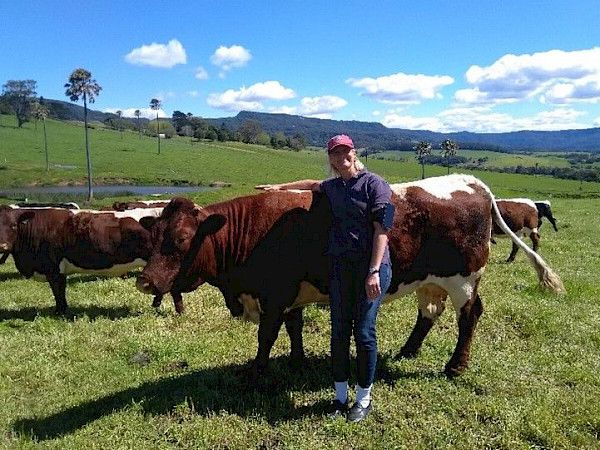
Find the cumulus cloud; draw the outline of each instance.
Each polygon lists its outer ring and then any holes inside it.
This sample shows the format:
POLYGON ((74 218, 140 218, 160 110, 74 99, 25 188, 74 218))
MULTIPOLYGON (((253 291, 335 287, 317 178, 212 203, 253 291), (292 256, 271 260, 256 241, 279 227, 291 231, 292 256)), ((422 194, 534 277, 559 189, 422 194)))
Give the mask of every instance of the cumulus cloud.
POLYGON ((325 95, 327 96, 309 97, 305 97, 301 99, 299 106, 285 106, 270 108, 269 111, 275 113, 282 113, 322 119, 331 119, 336 111, 344 107, 349 103, 345 100, 337 96, 325 95))
POLYGON ((600 116, 598 117, 594 120, 593 125, 596 127, 600 127, 600 116))
POLYGON ((233 45, 230 47, 220 46, 211 57, 211 62, 222 70, 221 75, 222 76, 231 69, 245 66, 252 57, 250 52, 242 46, 238 45, 233 45))
MULTIPOLYGON (((132 118, 137 118, 135 111, 139 109, 141 118, 156 119, 157 111, 153 110, 149 108, 106 108, 102 110, 103 112, 116 114, 116 111, 121 110, 123 117, 132 118)), ((158 109, 158 113, 159 117, 164 118, 168 117, 166 113, 162 109, 158 109)))
POLYGON ((514 102, 538 97, 541 103, 561 104, 581 102, 600 103, 600 46, 586 50, 570 51, 554 50, 529 54, 516 55, 506 54, 489 66, 483 67, 476 65, 470 67, 466 73, 466 81, 470 84, 470 88, 457 91, 454 98, 458 102, 472 104, 492 104, 514 102))
POLYGON ((449 132, 466 131, 483 133, 528 130, 548 131, 570 129, 580 129, 588 127, 577 120, 586 113, 569 108, 557 108, 541 112, 531 116, 521 117, 515 117, 505 113, 494 112, 488 107, 459 107, 446 110, 433 117, 416 117, 395 112, 388 112, 384 117, 381 123, 392 128, 399 128, 428 130, 440 132, 449 132))
POLYGON ((397 73, 391 75, 374 78, 351 78, 345 81, 352 86, 363 90, 362 95, 372 98, 377 101, 384 103, 403 104, 415 104, 423 101, 441 97, 440 90, 444 87, 453 84, 454 80, 451 76, 441 75, 430 76, 421 74, 410 75, 412 74, 397 73))
POLYGON ((201 66, 200 66, 196 68, 195 73, 195 78, 201 80, 207 80, 209 77, 208 72, 201 66))
POLYGON ((140 65, 144 65, 162 68, 170 68, 178 64, 185 64, 187 60, 186 52, 181 43, 177 39, 172 39, 166 44, 162 44, 154 43, 136 48, 125 56, 125 60, 131 64, 140 65))
POLYGON ((263 101, 274 100, 279 101, 294 98, 296 94, 293 90, 283 86, 277 81, 265 81, 267 82, 257 83, 247 88, 243 87, 238 90, 228 90, 222 93, 213 93, 208 96, 207 101, 209 106, 229 111, 250 110, 256 111, 264 109, 263 101))

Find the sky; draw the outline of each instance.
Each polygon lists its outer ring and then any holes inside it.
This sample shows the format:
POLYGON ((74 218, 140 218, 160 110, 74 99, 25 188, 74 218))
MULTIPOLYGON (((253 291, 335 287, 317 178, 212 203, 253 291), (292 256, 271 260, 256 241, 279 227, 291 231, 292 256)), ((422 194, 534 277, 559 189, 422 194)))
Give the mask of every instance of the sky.
POLYGON ((152 97, 162 100, 161 116, 171 116, 175 110, 207 118, 235 116, 241 110, 291 114, 309 117, 381 123, 387 127, 439 131, 504 132, 522 130, 556 130, 600 127, 600 4, 599 0, 405 1, 280 0, 114 1, 0 0, 0 81, 32 79, 37 82, 37 95, 67 101, 64 85, 73 69, 86 68, 103 88, 91 108, 107 112, 121 111, 128 117, 138 108, 143 116, 156 117, 148 106, 152 97))

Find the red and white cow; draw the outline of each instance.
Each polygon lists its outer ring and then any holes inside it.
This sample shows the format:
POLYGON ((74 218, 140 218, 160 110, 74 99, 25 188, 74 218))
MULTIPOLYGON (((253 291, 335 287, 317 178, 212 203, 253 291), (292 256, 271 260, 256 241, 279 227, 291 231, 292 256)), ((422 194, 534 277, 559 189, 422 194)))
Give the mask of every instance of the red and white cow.
MULTIPOLYGON (((257 356, 253 365, 255 377, 266 368, 271 348, 284 321, 291 340, 293 362, 303 357, 301 307, 315 301, 328 302, 328 259, 326 253, 328 230, 331 217, 328 201, 320 193, 272 191, 261 194, 239 198, 198 209, 190 200, 175 198, 165 209, 152 228, 154 248, 148 263, 138 277, 137 287, 144 293, 163 294, 169 292, 176 298, 206 282, 219 288, 232 314, 259 322, 257 356)), ((392 185, 395 217, 389 236, 393 275, 388 297, 393 298, 416 291, 419 301, 417 323, 399 355, 407 358, 416 355, 432 325, 445 308, 445 300, 449 296, 457 315, 459 332, 455 350, 444 371, 450 375, 460 374, 467 366, 472 338, 483 306, 477 290, 489 257, 492 218, 528 256, 537 273, 541 284, 557 292, 565 290, 560 280, 541 258, 521 241, 502 220, 493 195, 485 184, 472 176, 450 175, 411 183, 392 185)))
MULTIPOLYGON (((540 238, 539 229, 542 223, 542 218, 546 217, 552 225, 555 231, 558 231, 549 201, 539 201, 535 202, 529 199, 523 198, 517 198, 513 199, 507 199, 497 200, 497 204, 503 219, 511 230, 516 234, 520 236, 529 236, 532 242, 533 250, 537 252, 539 245, 540 238)), ((519 248, 513 241, 511 252, 506 262, 512 262, 515 258, 519 248)), ((505 234, 496 223, 493 228, 493 235, 492 240, 494 243, 494 236, 504 236, 505 234)))
POLYGON ((129 210, 124 212, 108 212, 48 208, 36 209, 0 207, 0 250, 12 254, 17 270, 26 277, 49 282, 56 301, 56 309, 58 313, 64 313, 67 307, 66 296, 66 276, 75 273, 83 273, 110 276, 119 276, 144 265, 152 249, 150 234, 143 226, 145 219, 159 216, 163 208, 129 210))

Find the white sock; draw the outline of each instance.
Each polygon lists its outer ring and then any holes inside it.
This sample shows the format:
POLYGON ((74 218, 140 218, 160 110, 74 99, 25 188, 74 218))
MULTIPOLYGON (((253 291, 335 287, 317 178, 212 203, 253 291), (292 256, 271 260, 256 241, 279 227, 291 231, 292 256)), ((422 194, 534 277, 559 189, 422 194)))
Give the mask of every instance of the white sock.
POLYGON ((336 400, 340 401, 343 405, 347 402, 348 394, 348 381, 343 381, 345 382, 334 382, 335 386, 336 396, 336 400))
POLYGON ((370 404, 371 400, 371 392, 373 384, 366 388, 361 387, 357 383, 356 388, 356 401, 361 407, 366 408, 370 404))

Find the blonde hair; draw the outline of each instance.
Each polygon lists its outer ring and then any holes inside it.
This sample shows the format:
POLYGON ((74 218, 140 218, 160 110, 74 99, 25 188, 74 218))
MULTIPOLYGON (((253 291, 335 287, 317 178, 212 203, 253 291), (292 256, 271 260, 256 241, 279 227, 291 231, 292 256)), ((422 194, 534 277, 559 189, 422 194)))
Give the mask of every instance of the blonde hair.
MULTIPOLYGON (((335 178, 340 177, 341 177, 341 175, 334 167, 334 166, 329 163, 329 158, 328 161, 328 172, 330 176, 335 178)), ((360 161, 356 155, 356 151, 355 150, 355 155, 354 166, 357 171, 360 171, 365 169, 365 165, 360 161)))

